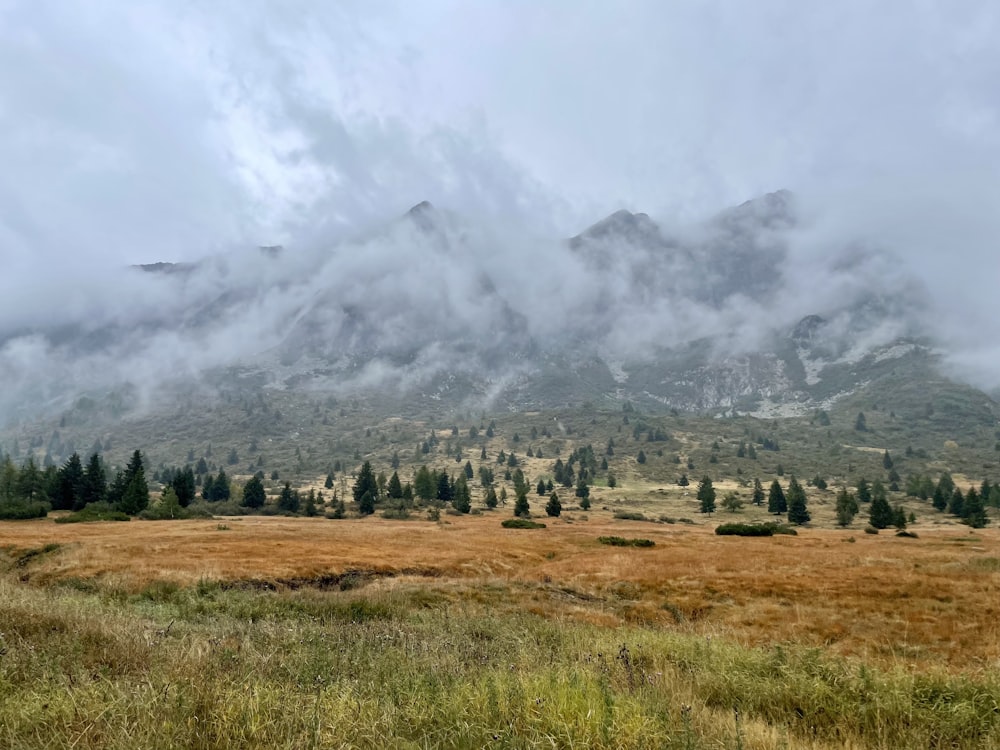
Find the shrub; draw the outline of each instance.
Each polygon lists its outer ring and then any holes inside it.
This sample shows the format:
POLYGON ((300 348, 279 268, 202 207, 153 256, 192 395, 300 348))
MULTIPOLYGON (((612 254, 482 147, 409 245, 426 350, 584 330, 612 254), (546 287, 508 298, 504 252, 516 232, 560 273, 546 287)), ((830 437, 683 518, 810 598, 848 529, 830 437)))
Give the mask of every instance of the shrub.
POLYGON ((642 513, 638 512, 618 510, 614 514, 614 519, 625 520, 644 521, 648 520, 642 513))
POLYGON ((878 529, 873 526, 869 525, 870 526, 866 526, 864 530, 866 534, 871 534, 876 535, 879 533, 879 529, 878 529))
POLYGON ((73 523, 107 521, 127 521, 131 520, 130 516, 123 512, 116 510, 111 504, 104 502, 96 502, 88 505, 79 511, 59 518, 55 519, 55 523, 73 523))
POLYGON ((775 522, 753 524, 749 523, 729 523, 718 526, 714 532, 718 535, 731 535, 753 537, 780 535, 797 535, 797 531, 789 525, 775 522))
POLYGON ((629 546, 646 548, 655 546, 655 542, 651 540, 638 538, 627 539, 622 537, 614 536, 603 536, 598 538, 599 543, 612 546, 624 547, 629 546))
POLYGON ((34 503, 12 502, 0 504, 0 520, 25 520, 46 517, 50 507, 44 503, 34 503))
POLYGON ((505 528, 520 529, 533 529, 546 528, 545 524, 522 518, 511 518, 503 521, 501 525, 505 528))

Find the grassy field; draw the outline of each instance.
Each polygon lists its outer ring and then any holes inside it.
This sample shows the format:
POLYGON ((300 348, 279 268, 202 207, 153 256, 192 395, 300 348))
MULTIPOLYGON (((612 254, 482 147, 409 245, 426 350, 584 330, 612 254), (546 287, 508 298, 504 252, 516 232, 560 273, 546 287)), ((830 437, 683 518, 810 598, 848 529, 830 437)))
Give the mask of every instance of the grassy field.
POLYGON ((600 509, 545 520, 545 530, 502 530, 510 511, 403 521, 245 517, 212 520, 59 525, 47 520, 0 525, 0 746, 14 748, 431 747, 798 748, 1000 747, 1000 533, 948 525, 918 524, 916 540, 821 528, 768 538, 716 537, 711 524, 625 522, 600 509), (613 547, 597 541, 602 535, 653 540, 653 548, 613 547))

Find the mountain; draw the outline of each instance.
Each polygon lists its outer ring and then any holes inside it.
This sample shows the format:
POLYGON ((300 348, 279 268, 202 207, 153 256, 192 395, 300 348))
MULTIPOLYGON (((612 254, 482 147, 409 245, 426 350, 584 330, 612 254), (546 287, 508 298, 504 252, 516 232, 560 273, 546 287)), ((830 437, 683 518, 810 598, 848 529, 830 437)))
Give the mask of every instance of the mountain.
MULTIPOLYGON (((5 384, 0 413, 9 425, 57 417, 80 404, 108 404, 114 419, 170 413, 179 401, 221 393, 292 392, 349 396, 380 394, 385 404, 415 403, 442 409, 540 409, 583 403, 612 406, 628 402, 648 410, 774 416, 808 413, 860 398, 890 380, 940 381, 937 351, 922 319, 924 292, 891 255, 860 244, 820 256, 803 254, 796 244, 802 227, 794 195, 781 190, 730 208, 692 227, 663 227, 645 214, 619 210, 567 240, 549 241, 506 227, 482 226, 423 201, 395 220, 353 240, 322 248, 267 248, 225 254, 186 264, 159 263, 110 274, 102 284, 75 290, 77 304, 67 311, 46 307, 33 320, 27 312, 0 330, 0 376, 5 384)), ((982 402, 988 420, 995 406, 986 396, 982 402)))

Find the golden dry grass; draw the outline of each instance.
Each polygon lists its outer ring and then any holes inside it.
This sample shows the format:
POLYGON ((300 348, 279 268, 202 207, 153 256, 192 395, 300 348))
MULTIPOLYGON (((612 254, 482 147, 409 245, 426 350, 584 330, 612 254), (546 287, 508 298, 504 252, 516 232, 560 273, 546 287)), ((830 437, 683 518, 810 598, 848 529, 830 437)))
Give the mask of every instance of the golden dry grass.
POLYGON ((744 538, 714 536, 712 527, 618 521, 605 511, 584 516, 544 519, 549 527, 540 531, 502 530, 503 513, 445 517, 443 522, 252 517, 211 520, 57 525, 50 520, 0 524, 0 548, 28 550, 56 542, 60 549, 29 561, 20 572, 23 579, 43 584, 69 579, 98 579, 135 592, 155 581, 293 581, 357 571, 369 571, 382 587, 428 587, 444 596, 605 625, 630 622, 726 637, 747 644, 791 643, 816 646, 879 663, 918 667, 937 666, 964 671, 1000 667, 1000 535, 996 529, 918 527, 919 540, 828 529, 804 529, 798 537, 744 538), (657 544, 649 549, 607 547, 596 542, 603 535, 650 538, 657 544))

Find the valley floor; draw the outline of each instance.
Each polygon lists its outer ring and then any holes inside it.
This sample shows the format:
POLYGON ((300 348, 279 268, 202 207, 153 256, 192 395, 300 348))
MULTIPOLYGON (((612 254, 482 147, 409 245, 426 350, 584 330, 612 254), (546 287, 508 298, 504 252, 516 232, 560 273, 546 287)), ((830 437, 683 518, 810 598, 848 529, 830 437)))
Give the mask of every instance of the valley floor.
POLYGON ((1000 531, 917 526, 918 539, 863 534, 860 530, 802 529, 797 537, 746 538, 714 536, 714 523, 670 524, 618 520, 608 510, 543 519, 545 530, 501 529, 509 511, 414 520, 247 517, 210 520, 59 525, 47 520, 0 524, 0 745, 7 747, 678 747, 1000 747, 1000 531), (655 541, 650 548, 606 546, 597 538, 609 535, 655 541))

